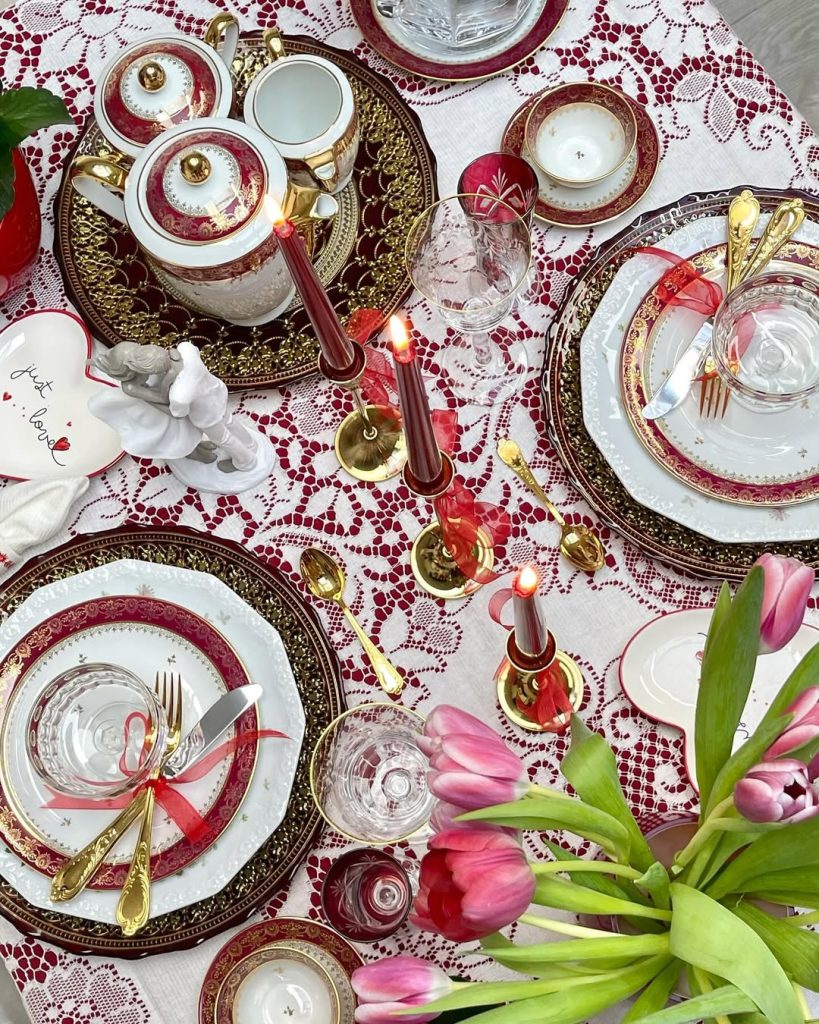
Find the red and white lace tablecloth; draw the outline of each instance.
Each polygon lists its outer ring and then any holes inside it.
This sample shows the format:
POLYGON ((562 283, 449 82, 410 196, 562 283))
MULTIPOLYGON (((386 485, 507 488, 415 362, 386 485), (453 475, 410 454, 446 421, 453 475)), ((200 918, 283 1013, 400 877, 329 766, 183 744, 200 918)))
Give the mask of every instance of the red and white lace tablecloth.
MULTIPOLYGON (((230 5, 246 29, 273 24, 351 50, 395 82, 419 115, 437 158, 442 196, 452 192, 467 160, 497 147, 507 118, 527 96, 553 83, 591 77, 617 83, 648 107, 660 131, 663 156, 659 174, 635 215, 692 191, 741 184, 819 187, 819 139, 706 0, 573 0, 560 28, 544 49, 498 79, 460 85, 421 81, 390 66, 363 41, 344 0, 236 0, 230 5)), ((556 783, 564 741, 527 736, 500 721, 490 674, 500 658, 505 636, 486 614, 492 586, 466 602, 439 603, 419 591, 409 570, 408 541, 428 519, 428 510, 395 481, 379 489, 354 483, 338 468, 332 447, 340 406, 329 385, 313 380, 279 392, 244 393, 238 405, 273 439, 279 463, 273 475, 256 493, 227 498, 188 492, 166 470, 128 458, 94 481, 59 540, 125 523, 178 523, 240 541, 295 579, 300 549, 316 542, 334 550, 348 570, 351 603, 366 629, 408 676, 405 702, 423 713, 442 700, 471 708, 499 727, 542 783, 556 783)), ((623 767, 630 799, 644 816, 690 806, 693 795, 683 771, 679 735, 646 720, 623 699, 617 681, 617 660, 627 640, 644 622, 669 609, 709 606, 715 587, 683 578, 603 530, 609 553, 607 567, 592 578, 571 569, 555 550, 556 530, 494 455, 495 439, 505 433, 518 439, 557 504, 592 521, 545 438, 535 373, 518 399, 489 410, 461 407, 458 470, 484 497, 507 505, 515 522, 508 563, 535 561, 542 569, 549 621, 559 641, 581 664, 589 687, 584 717, 614 743, 623 767)), ((28 939, 0 920, 0 951, 36 1024, 193 1024, 204 971, 228 934, 192 950, 131 963, 75 956, 28 939)), ((5 86, 42 84, 65 96, 78 121, 87 115, 101 65, 118 49, 141 34, 173 29, 198 34, 219 6, 207 0, 22 0, 0 14, 0 76, 5 86)), ((26 145, 46 219, 41 260, 29 290, 0 309, 0 325, 35 307, 67 307, 52 246, 51 208, 74 131, 62 128, 42 132, 26 145)), ((543 331, 572 274, 618 223, 593 230, 535 229, 545 283, 541 306, 526 308, 519 322, 530 342, 535 364, 541 363, 543 331)), ((339 836, 327 831, 289 887, 260 914, 319 917, 319 882, 330 858, 344 845, 339 836)), ((338 612, 324 605, 319 611, 342 661, 348 701, 379 698, 357 643, 338 612)), ((384 945, 365 947, 372 959, 399 950, 428 956, 454 970, 453 946, 407 927, 384 945)), ((410 302, 412 321, 428 339, 426 371, 435 374, 434 353, 443 336, 442 324, 425 303, 410 302)))

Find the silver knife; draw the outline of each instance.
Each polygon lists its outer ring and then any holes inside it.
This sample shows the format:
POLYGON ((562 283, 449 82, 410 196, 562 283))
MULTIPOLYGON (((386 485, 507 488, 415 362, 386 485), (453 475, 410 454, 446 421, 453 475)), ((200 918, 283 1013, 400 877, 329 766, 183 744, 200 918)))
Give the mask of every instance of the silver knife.
POLYGON ((709 319, 702 325, 692 341, 678 360, 670 375, 647 405, 642 410, 645 420, 653 420, 662 417, 682 403, 690 391, 700 366, 704 362, 712 340, 713 321, 709 319))
MULTIPOLYGON (((194 765, 212 749, 215 744, 244 712, 256 703, 262 692, 262 686, 251 684, 229 691, 213 704, 188 734, 175 753, 162 768, 162 778, 173 778, 194 765)), ((72 899, 81 892, 103 863, 109 852, 135 821, 140 818, 145 804, 145 790, 136 795, 119 815, 96 837, 61 868, 52 880, 51 899, 57 903, 72 899)))
POLYGON ((210 707, 182 741, 174 754, 163 766, 161 776, 167 779, 174 779, 208 754, 225 733, 242 714, 256 703, 262 694, 262 687, 257 684, 249 684, 232 690, 225 694, 210 707))

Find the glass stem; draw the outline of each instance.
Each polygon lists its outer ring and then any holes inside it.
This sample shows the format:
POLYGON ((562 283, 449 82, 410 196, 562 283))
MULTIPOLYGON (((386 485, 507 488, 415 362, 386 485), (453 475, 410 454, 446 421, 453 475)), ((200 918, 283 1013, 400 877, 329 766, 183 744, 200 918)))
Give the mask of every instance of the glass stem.
POLYGON ((490 364, 493 360, 493 344, 489 334, 485 332, 471 334, 471 340, 475 362, 480 366, 485 366, 490 364))
POLYGON ((361 394, 360 389, 357 385, 351 389, 351 392, 356 410, 365 424, 363 434, 365 439, 369 441, 374 441, 378 435, 378 431, 373 425, 369 417, 368 411, 361 394))

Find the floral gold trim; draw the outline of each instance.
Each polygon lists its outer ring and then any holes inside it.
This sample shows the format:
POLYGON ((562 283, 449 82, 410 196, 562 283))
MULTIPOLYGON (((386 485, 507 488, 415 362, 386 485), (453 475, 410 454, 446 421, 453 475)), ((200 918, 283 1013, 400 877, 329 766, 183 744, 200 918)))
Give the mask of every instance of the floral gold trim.
MULTIPOLYGON (((128 228, 113 221, 76 193, 65 174, 56 201, 55 250, 69 295, 94 333, 108 346, 126 340, 169 346, 188 339, 199 347, 206 365, 232 389, 280 386, 317 373, 318 346, 302 305, 294 305, 272 323, 257 327, 240 327, 192 310, 159 281, 128 228)), ((357 214, 356 221, 344 220, 344 234, 329 224, 316 224, 315 251, 319 264, 326 246, 336 247, 326 263, 328 292, 343 321, 362 306, 381 309, 386 318, 399 307, 411 290, 403 259, 403 244, 411 222, 436 199, 436 164, 418 119, 391 83, 351 54, 296 35, 287 39, 288 52, 317 54, 329 59, 348 75, 362 128, 353 181, 337 197, 344 206, 347 190, 358 190, 346 205, 357 214)), ((240 108, 250 82, 269 62, 260 31, 242 36, 232 68, 237 104, 240 108)), ((92 117, 71 156, 95 154, 104 141, 92 117)))
POLYGON ((220 893, 203 901, 149 920, 140 933, 127 939, 118 927, 32 906, 4 879, 0 878, 0 912, 20 930, 76 953, 130 958, 187 948, 242 922, 284 885, 310 849, 321 827, 321 818, 313 803, 309 781, 309 763, 319 734, 345 707, 338 662, 312 610, 284 577, 235 543, 184 528, 149 528, 131 525, 79 538, 27 563, 4 581, 0 594, 2 616, 8 615, 42 585, 121 559, 143 560, 213 574, 278 630, 287 653, 305 713, 305 732, 294 782, 284 820, 265 843, 220 893))

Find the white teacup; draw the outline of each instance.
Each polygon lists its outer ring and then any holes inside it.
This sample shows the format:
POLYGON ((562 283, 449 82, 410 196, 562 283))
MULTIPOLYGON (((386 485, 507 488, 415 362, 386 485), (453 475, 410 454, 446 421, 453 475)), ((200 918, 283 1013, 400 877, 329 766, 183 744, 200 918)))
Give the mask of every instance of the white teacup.
POLYGON ((243 110, 245 122, 263 132, 275 145, 284 158, 292 175, 307 174, 316 185, 333 194, 345 187, 352 175, 360 137, 355 99, 348 79, 338 67, 324 58, 308 54, 286 55, 281 35, 277 29, 269 29, 263 39, 273 62, 252 81, 245 98, 243 110))

